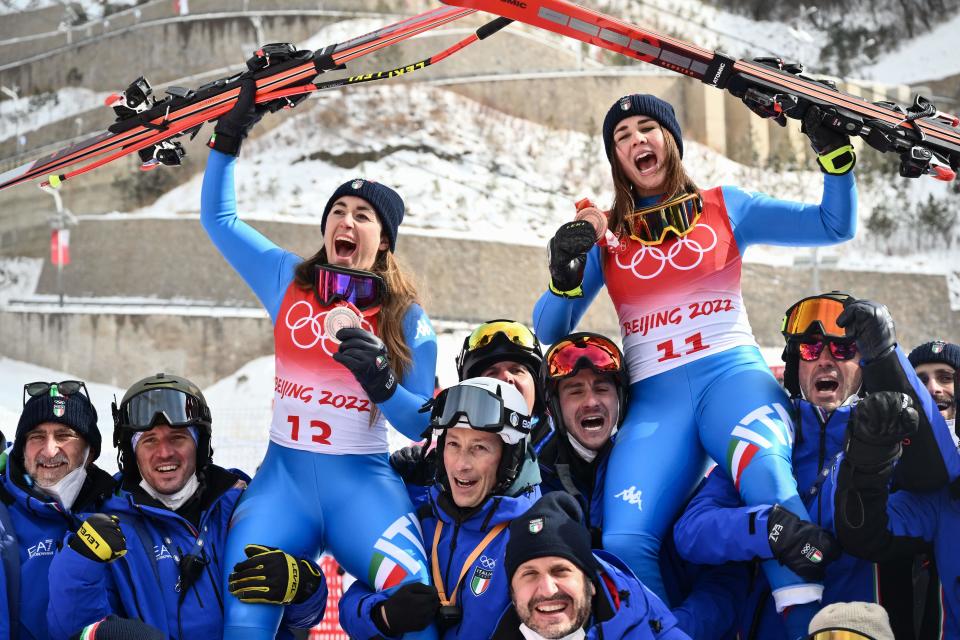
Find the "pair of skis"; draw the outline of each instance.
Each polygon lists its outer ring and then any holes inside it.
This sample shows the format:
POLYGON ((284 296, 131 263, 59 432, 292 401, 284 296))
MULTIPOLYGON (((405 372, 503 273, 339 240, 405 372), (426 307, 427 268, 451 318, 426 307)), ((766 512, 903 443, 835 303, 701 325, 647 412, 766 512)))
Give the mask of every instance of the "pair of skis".
POLYGON ((732 58, 628 23, 564 0, 441 0, 446 4, 491 13, 540 28, 683 74, 729 92, 742 100, 756 113, 785 125, 787 117, 802 120, 810 106, 817 105, 827 116, 824 124, 841 133, 862 138, 874 149, 900 156, 900 175, 912 178, 928 175, 944 181, 953 180, 960 169, 960 118, 939 111, 928 99, 918 96, 913 105, 904 107, 892 102, 871 102, 837 89, 833 82, 804 76, 802 65, 773 58, 760 58, 750 61, 732 58))
MULTIPOLYGON (((758 114, 784 124, 787 118, 802 120, 812 105, 827 115, 824 124, 844 134, 862 137, 872 148, 900 156, 900 175, 913 178, 927 175, 949 182, 960 169, 960 118, 938 111, 931 101, 919 97, 907 108, 892 102, 871 102, 837 89, 833 82, 804 76, 802 65, 773 58, 741 60, 642 28, 564 0, 443 0, 448 6, 407 19, 355 39, 314 52, 265 47, 247 63, 257 83, 257 104, 269 103, 271 109, 294 104, 309 92, 395 77, 435 64, 479 39, 484 39, 515 20, 686 75, 733 94, 758 114), (319 83, 312 80, 319 74, 342 67, 349 61, 472 14, 479 10, 501 16, 461 41, 430 58, 393 70, 319 83)), ((112 103, 121 119, 105 132, 0 175, 0 189, 49 175, 47 183, 54 186, 132 152, 140 152, 146 169, 161 164, 178 164, 184 152, 172 138, 187 134, 195 135, 204 123, 217 119, 237 102, 241 74, 211 82, 195 91, 172 87, 161 101, 150 102, 148 84, 137 81, 112 103), (56 173, 94 158, 94 162, 65 173, 56 173)))
POLYGON ((47 177, 40 185, 58 187, 64 182, 131 153, 139 152, 146 170, 163 164, 178 165, 185 152, 174 138, 188 134, 195 136, 204 123, 215 120, 231 109, 237 100, 242 79, 252 75, 257 85, 256 104, 268 104, 272 111, 285 105, 292 106, 310 92, 387 79, 414 72, 441 61, 472 43, 490 36, 509 24, 510 19, 498 18, 482 26, 469 36, 431 57, 397 68, 324 82, 314 82, 315 77, 328 71, 344 69, 350 61, 473 14, 475 10, 467 8, 443 7, 401 21, 365 35, 315 51, 297 50, 291 45, 265 45, 247 62, 248 72, 213 81, 195 90, 171 86, 159 101, 151 97, 152 89, 141 76, 126 91, 109 97, 107 103, 118 114, 118 120, 105 131, 32 162, 0 174, 0 190, 24 182, 47 177), (89 163, 65 173, 60 171, 85 162, 89 163))

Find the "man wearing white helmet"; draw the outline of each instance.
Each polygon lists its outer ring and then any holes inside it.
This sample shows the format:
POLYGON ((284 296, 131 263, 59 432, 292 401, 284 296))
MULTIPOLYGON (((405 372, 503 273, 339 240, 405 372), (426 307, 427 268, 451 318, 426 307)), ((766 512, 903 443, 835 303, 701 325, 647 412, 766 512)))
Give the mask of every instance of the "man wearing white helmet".
POLYGON ((364 638, 379 637, 396 638, 436 622, 444 639, 490 637, 499 617, 509 603, 509 579, 503 567, 509 522, 526 512, 540 496, 538 464, 527 454, 530 438, 531 418, 527 402, 515 387, 496 378, 470 378, 441 392, 433 403, 430 427, 438 435, 438 469, 426 503, 417 511, 425 538, 433 585, 409 584, 392 591, 374 592, 358 581, 345 593, 340 602, 340 624, 351 637, 364 638))

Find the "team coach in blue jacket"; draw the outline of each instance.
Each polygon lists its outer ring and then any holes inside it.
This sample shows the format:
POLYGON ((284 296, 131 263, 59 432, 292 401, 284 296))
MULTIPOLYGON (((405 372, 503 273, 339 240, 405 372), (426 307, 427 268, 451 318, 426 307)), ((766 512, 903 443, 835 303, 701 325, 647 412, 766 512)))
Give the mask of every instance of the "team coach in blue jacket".
MULTIPOLYGON (((50 567, 51 591, 47 612, 51 639, 70 638, 85 626, 109 614, 139 619, 163 632, 166 637, 181 640, 200 638, 215 640, 223 636, 223 595, 220 590, 224 546, 231 513, 250 479, 240 471, 224 469, 212 463, 210 411, 198 387, 186 379, 164 373, 138 381, 126 393, 119 407, 114 406, 114 442, 120 451, 121 487, 104 505, 103 513, 90 516, 68 540, 50 567)), ((279 550, 251 545, 246 551, 251 558, 237 566, 237 596, 255 602, 289 604, 279 638, 294 628, 308 628, 321 620, 327 593, 320 569, 307 560, 294 560, 279 550)))

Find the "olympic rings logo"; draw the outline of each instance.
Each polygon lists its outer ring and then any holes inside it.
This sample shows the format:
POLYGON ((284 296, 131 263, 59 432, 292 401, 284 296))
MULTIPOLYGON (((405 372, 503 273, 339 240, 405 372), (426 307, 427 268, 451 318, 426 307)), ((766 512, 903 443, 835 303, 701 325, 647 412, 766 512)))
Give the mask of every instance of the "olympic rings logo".
MULTIPOLYGON (((314 316, 314 310, 309 301, 302 300, 291 305, 286 314, 284 321, 286 326, 291 332, 291 340, 295 346, 303 350, 310 350, 319 344, 328 355, 332 356, 337 349, 336 342, 326 335, 324 331, 324 319, 329 310, 318 311, 314 316), (306 308, 298 311, 301 305, 306 308)), ((361 318, 361 328, 372 332, 372 326, 365 318, 361 318)))
POLYGON ((704 223, 698 223, 696 229, 704 229, 712 235, 712 240, 708 246, 704 246, 701 242, 692 238, 691 234, 680 238, 665 251, 657 246, 642 245, 634 254, 627 264, 621 262, 621 254, 616 254, 615 263, 619 268, 632 271, 638 279, 647 280, 657 277, 668 264, 678 271, 689 271, 699 266, 703 259, 704 255, 713 250, 718 242, 717 233, 708 225, 704 223), (696 256, 695 260, 685 264, 683 260, 675 260, 685 248, 696 256))
POLYGON ((484 568, 490 570, 494 569, 497 563, 496 559, 492 558, 485 555, 482 555, 479 560, 479 564, 484 568))

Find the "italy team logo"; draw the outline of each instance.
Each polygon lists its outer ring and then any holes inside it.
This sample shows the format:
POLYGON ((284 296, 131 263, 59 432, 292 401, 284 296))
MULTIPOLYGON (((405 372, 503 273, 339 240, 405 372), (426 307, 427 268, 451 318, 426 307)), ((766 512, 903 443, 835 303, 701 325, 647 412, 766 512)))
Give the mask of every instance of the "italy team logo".
POLYGON ((493 571, 477 566, 474 571, 471 579, 470 586, 472 592, 475 596, 479 596, 486 592, 490 584, 493 575, 493 571))
POLYGON ((425 566, 418 558, 426 559, 426 554, 421 542, 421 534, 419 523, 411 513, 396 520, 381 536, 374 545, 374 552, 368 572, 368 584, 380 591, 396 586, 404 582, 408 575, 425 575, 425 566))

